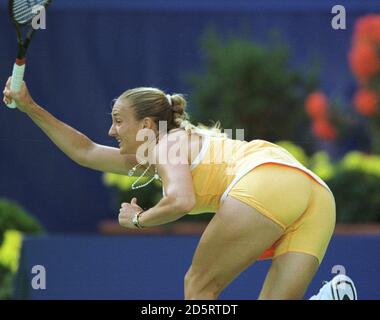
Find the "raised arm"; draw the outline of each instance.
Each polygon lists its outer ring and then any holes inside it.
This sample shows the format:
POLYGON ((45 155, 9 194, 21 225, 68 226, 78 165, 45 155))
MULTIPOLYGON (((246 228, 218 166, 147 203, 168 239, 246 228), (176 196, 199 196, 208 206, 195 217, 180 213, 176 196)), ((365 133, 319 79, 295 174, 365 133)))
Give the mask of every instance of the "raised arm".
MULTIPOLYGON (((3 101, 8 104, 13 98, 16 102, 19 110, 27 114, 32 120, 53 142, 61 150, 71 159, 82 166, 105 172, 111 172, 119 174, 127 174, 129 169, 136 164, 136 159, 134 155, 120 155, 119 149, 101 145, 95 143, 85 135, 70 126, 59 120, 46 110, 36 104, 30 95, 25 83, 23 85, 20 91, 16 93, 10 91, 10 79, 9 79, 3 92, 4 96, 3 101)), ((136 171, 136 174, 140 173, 136 171)))

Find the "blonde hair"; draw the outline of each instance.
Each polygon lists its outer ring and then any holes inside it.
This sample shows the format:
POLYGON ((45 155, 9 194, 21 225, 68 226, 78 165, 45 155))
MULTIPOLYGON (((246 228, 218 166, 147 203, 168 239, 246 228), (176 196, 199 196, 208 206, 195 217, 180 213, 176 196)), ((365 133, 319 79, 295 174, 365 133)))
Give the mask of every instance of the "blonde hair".
POLYGON ((167 130, 169 131, 175 128, 182 128, 189 133, 197 133, 198 132, 207 134, 212 136, 227 137, 226 133, 222 132, 221 124, 218 120, 211 128, 201 123, 196 126, 190 122, 190 116, 185 110, 187 105, 187 101, 182 94, 174 94, 170 95, 165 93, 160 89, 148 87, 138 87, 140 88, 129 89, 120 95, 119 99, 129 101, 134 113, 136 120, 141 120, 146 117, 150 117, 153 118, 158 127, 159 121, 166 121, 167 125, 167 130))

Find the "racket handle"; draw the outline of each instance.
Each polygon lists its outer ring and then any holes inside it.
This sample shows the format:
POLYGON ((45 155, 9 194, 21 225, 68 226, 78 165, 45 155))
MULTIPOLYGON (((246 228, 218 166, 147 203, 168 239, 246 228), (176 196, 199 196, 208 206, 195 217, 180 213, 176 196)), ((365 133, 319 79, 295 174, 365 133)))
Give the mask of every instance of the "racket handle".
MULTIPOLYGON (((25 68, 25 63, 19 64, 16 62, 13 67, 12 77, 11 81, 11 85, 10 87, 12 92, 18 92, 21 88, 24 76, 25 68)), ((14 100, 9 104, 7 105, 8 107, 13 109, 17 107, 17 105, 14 100)))

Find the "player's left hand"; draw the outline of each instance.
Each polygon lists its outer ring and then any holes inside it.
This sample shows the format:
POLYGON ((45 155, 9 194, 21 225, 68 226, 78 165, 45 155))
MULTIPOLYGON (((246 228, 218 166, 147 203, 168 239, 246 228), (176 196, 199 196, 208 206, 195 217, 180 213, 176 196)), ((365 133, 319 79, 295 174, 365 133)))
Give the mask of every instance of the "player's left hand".
POLYGON ((137 201, 136 197, 132 198, 131 203, 123 202, 119 211, 119 217, 118 215, 119 224, 124 227, 129 228, 136 228, 136 226, 132 223, 132 219, 136 213, 137 213, 144 210, 141 207, 137 205, 137 201))

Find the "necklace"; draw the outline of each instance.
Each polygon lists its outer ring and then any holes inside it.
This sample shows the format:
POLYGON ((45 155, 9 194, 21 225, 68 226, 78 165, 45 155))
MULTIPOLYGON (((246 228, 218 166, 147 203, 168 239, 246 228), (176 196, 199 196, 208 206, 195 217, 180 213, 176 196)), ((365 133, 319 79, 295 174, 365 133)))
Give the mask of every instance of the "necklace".
MULTIPOLYGON (((161 179, 158 174, 157 168, 155 168, 155 173, 153 177, 150 180, 143 184, 139 185, 136 186, 137 183, 145 176, 146 172, 150 169, 151 165, 149 165, 139 177, 133 182, 132 187, 133 190, 141 188, 146 186, 152 182, 154 180, 161 180, 161 179)), ((141 166, 141 164, 139 163, 131 169, 129 170, 128 175, 130 177, 134 175, 134 173, 139 166, 141 166)))
MULTIPOLYGON (((145 176, 146 172, 150 169, 151 165, 150 163, 149 165, 139 177, 133 182, 132 187, 131 185, 132 190, 135 190, 146 186, 152 182, 154 180, 161 180, 161 179, 158 174, 157 168, 155 168, 155 173, 153 177, 150 180, 143 184, 139 185, 136 186, 137 183, 145 176)), ((129 177, 133 176, 137 168, 143 164, 139 163, 127 172, 129 177)), ((156 138, 156 144, 158 141, 158 135, 156 138)))

